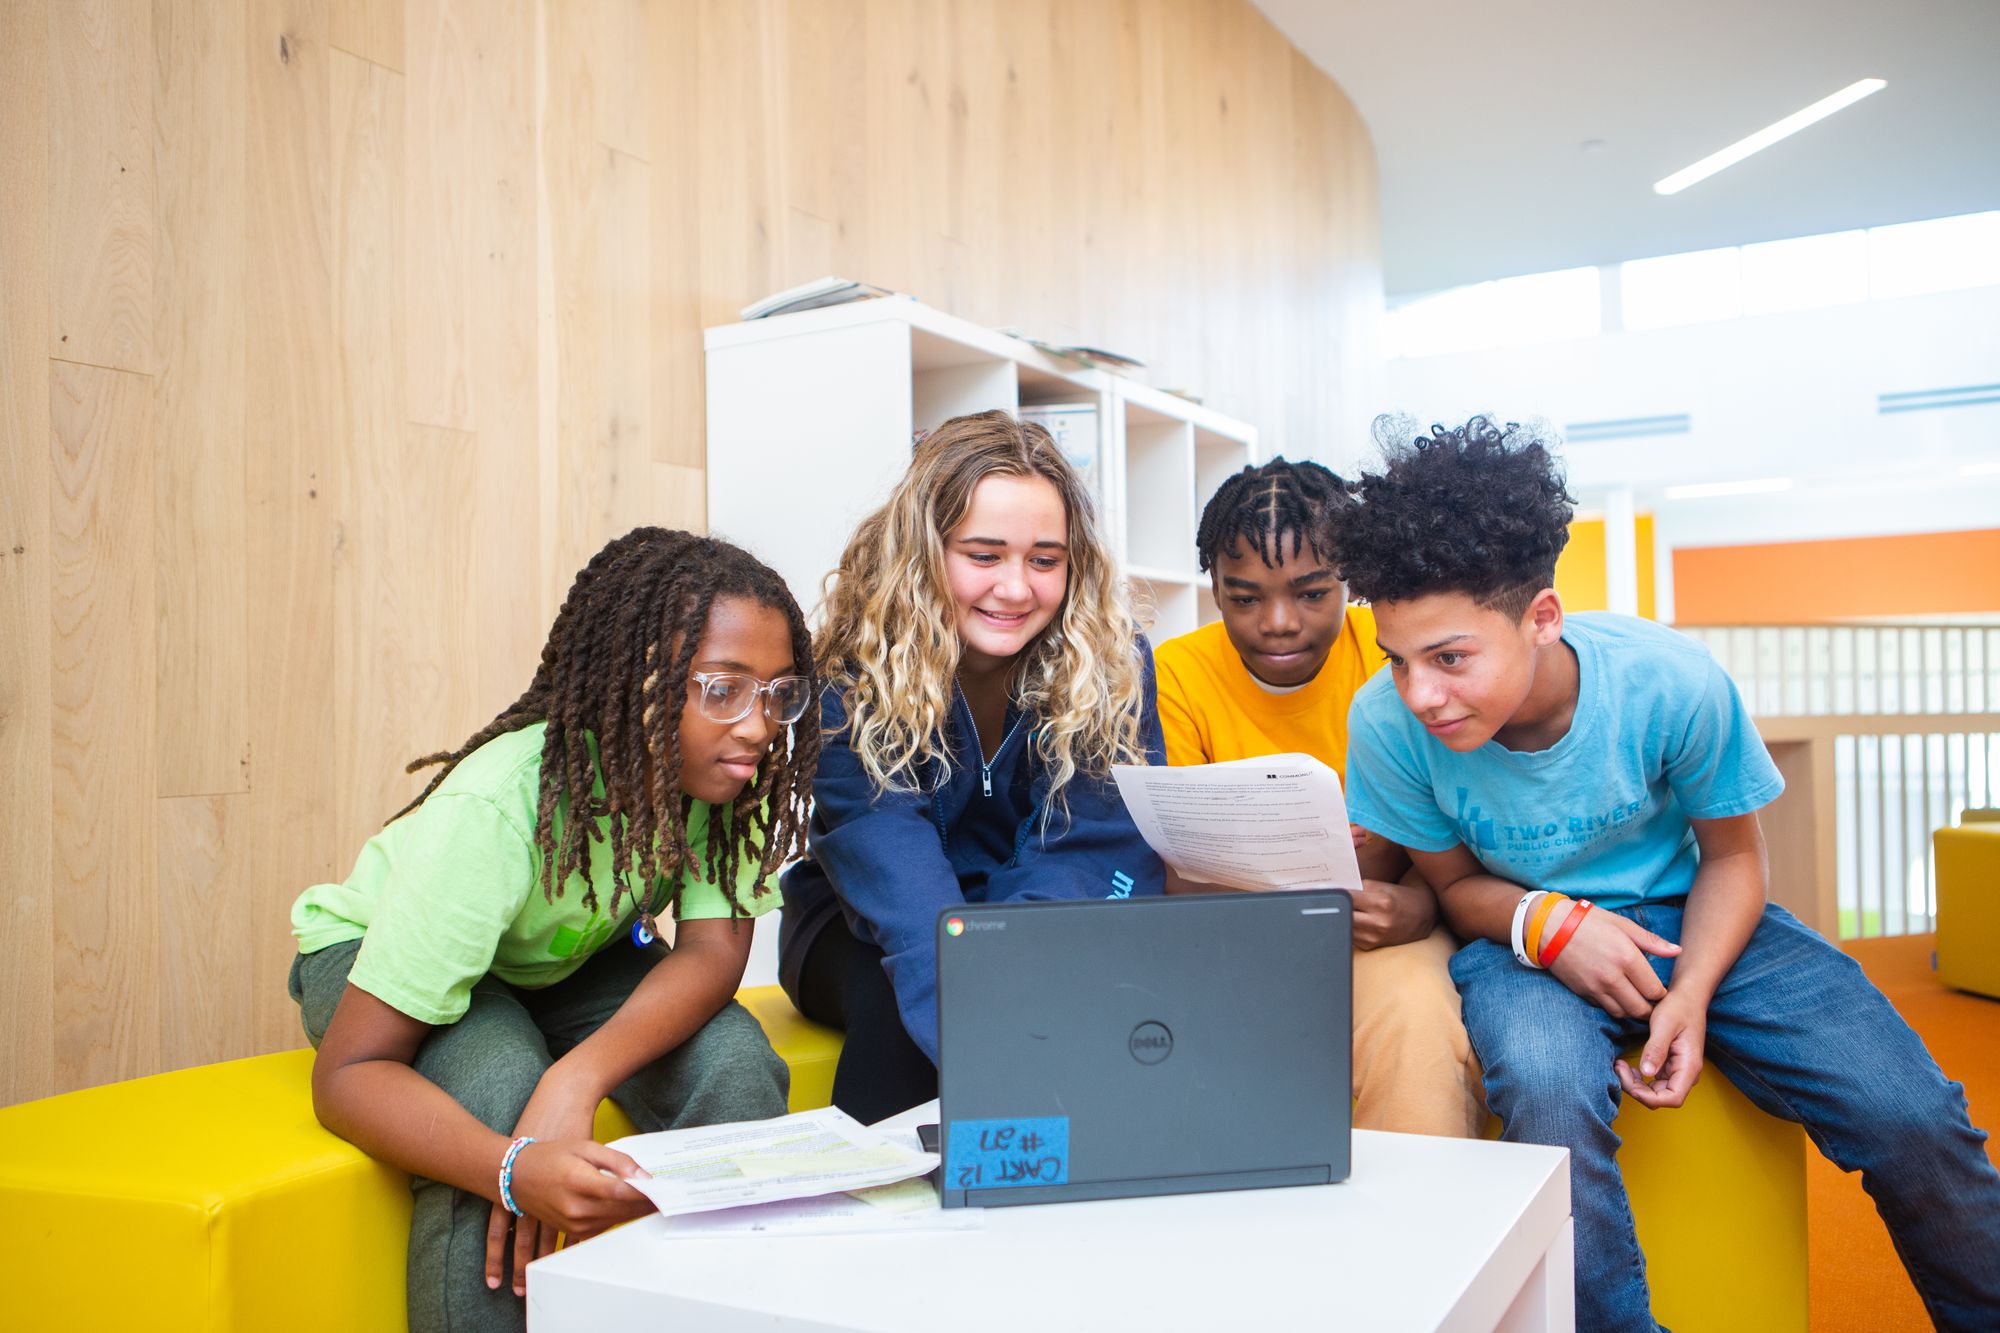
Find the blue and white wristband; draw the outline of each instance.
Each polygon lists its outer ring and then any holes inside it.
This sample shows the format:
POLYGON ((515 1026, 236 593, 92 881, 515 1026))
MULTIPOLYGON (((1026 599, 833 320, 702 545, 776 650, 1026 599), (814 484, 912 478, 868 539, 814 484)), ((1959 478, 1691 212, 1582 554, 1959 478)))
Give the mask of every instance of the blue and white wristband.
POLYGON ((499 1170, 498 1181, 500 1201, 509 1212, 516 1216, 521 1216, 525 1213, 515 1202, 511 1193, 511 1179, 514 1162, 524 1147, 537 1141, 533 1136, 526 1136, 513 1139, 506 1152, 499 1170))

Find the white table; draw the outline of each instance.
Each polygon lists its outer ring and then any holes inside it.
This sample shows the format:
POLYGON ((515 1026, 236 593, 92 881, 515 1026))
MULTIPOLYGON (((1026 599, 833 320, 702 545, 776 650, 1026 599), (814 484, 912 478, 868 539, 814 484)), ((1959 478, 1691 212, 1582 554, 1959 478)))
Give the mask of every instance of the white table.
MULTIPOLYGON (((871 1333, 932 1333, 936 1330, 1053 1333, 1063 1330, 1168 1329, 1572 1330, 1573 1252, 1566 1152, 1552 1148, 1356 1131, 1351 1179, 1338 1185, 988 1209, 983 1229, 882 1235, 668 1239, 661 1218, 644 1219, 535 1263, 529 1268, 527 1305, 530 1333, 609 1333, 613 1330, 867 1330, 871 1333)), ((936 1120, 935 1103, 886 1124, 936 1120)))

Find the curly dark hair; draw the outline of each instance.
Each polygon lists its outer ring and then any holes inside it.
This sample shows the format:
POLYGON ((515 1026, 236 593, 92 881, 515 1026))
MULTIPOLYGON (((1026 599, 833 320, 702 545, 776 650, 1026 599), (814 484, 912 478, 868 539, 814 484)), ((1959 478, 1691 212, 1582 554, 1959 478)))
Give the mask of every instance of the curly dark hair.
POLYGON ((1358 484, 1361 503, 1337 515, 1335 539, 1340 574, 1355 596, 1373 602, 1394 602, 1438 593, 1465 592, 1480 605, 1518 618, 1540 591, 1553 585, 1556 560, 1566 544, 1575 501, 1566 488, 1562 468, 1539 429, 1475 416, 1456 429, 1438 426, 1409 440, 1406 424, 1385 416, 1377 419, 1374 434, 1386 461, 1381 472, 1365 471, 1358 484))
POLYGON ((751 898, 769 893, 768 878, 802 845, 820 738, 818 688, 805 715, 779 734, 753 779, 727 808, 711 810, 701 857, 688 846, 687 819, 692 801, 680 789, 679 721, 688 696, 689 668, 717 599, 740 596, 786 616, 796 670, 810 674, 813 648, 804 617, 783 579, 749 553, 725 541, 647 526, 609 542, 576 577, 550 631, 538 668, 525 694, 457 748, 415 759, 407 771, 443 764, 422 793, 389 822, 424 803, 460 761, 499 735, 545 721, 534 844, 541 857, 543 896, 553 902, 573 874, 582 878, 584 905, 598 907, 590 872, 589 842, 610 839, 614 883, 609 911, 615 918, 622 895, 644 903, 652 896, 643 888, 666 880, 670 906, 678 902, 683 872, 698 867, 725 892, 737 914, 748 914, 735 883, 745 861, 758 867, 751 898))
POLYGON ((1260 466, 1248 466, 1225 480, 1203 508, 1196 539, 1200 571, 1210 571, 1222 556, 1239 556, 1245 543, 1259 554, 1268 568, 1285 560, 1284 537, 1292 536, 1292 556, 1306 548, 1322 563, 1332 560, 1332 529, 1335 513, 1355 504, 1349 483, 1319 463, 1308 461, 1293 463, 1280 456, 1260 466))

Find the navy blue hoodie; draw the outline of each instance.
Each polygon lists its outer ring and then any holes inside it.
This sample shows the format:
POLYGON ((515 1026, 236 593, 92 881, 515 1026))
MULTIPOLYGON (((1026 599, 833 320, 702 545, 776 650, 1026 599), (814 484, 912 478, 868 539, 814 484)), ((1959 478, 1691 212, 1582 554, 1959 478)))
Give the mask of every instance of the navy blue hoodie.
MULTIPOLYGON (((950 781, 913 792, 878 792, 848 743, 845 699, 830 687, 821 700, 826 737, 815 778, 808 855, 783 875, 784 909, 780 940, 780 972, 787 992, 796 995, 802 959, 835 911, 843 911, 853 935, 880 948, 906 1029, 934 1063, 938 1059, 935 923, 940 910, 960 904, 1159 895, 1164 888, 1164 867, 1138 832, 1112 780, 1075 776, 1066 787, 1067 819, 1059 806, 1041 828, 1048 781, 1034 752, 1029 719, 1009 705, 1004 740, 990 765, 984 765, 969 706, 956 690, 945 737, 952 763, 950 781)), ((1137 648, 1145 667, 1141 738, 1149 764, 1165 763, 1150 651, 1142 638, 1137 648)))

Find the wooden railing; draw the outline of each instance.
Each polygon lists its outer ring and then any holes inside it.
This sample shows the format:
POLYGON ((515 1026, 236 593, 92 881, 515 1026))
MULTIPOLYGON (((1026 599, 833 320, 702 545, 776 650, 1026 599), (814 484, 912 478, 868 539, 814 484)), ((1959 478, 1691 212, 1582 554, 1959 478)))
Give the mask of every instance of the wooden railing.
POLYGON ((2000 802, 2000 625, 1859 625, 1829 626, 1678 627, 1708 644, 1739 686, 1786 781, 1787 793, 1764 814, 1772 867, 1772 896, 1828 936, 1844 938, 1925 932, 1933 927, 1936 895, 1930 833, 1958 821, 1964 810, 2000 802))

